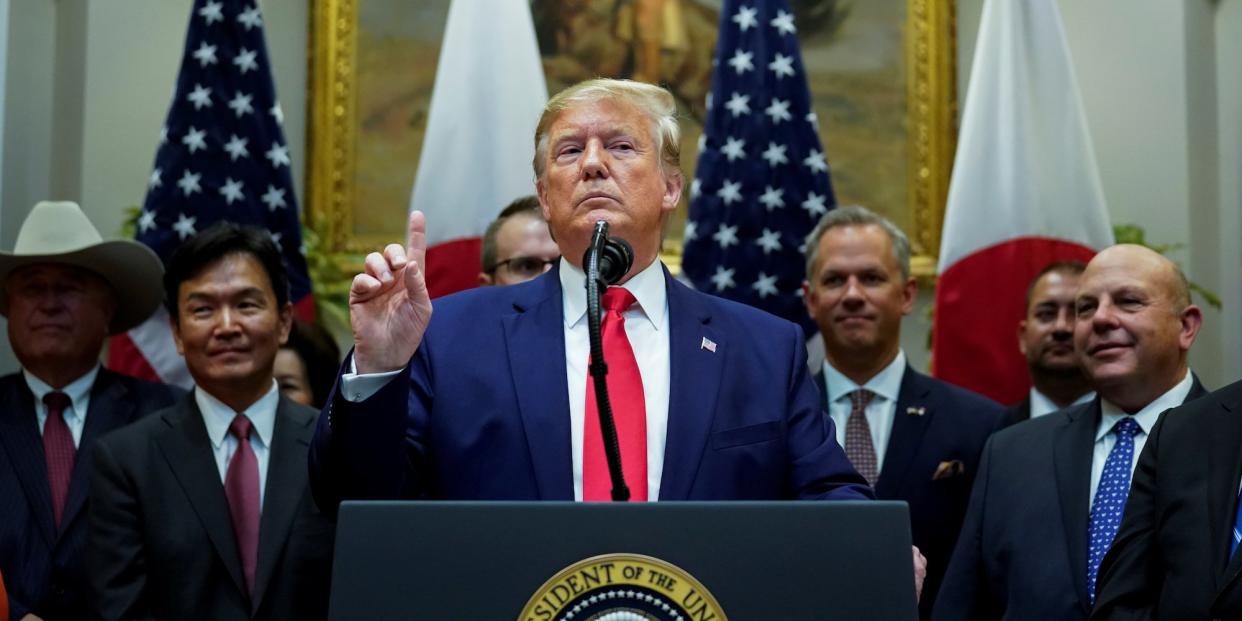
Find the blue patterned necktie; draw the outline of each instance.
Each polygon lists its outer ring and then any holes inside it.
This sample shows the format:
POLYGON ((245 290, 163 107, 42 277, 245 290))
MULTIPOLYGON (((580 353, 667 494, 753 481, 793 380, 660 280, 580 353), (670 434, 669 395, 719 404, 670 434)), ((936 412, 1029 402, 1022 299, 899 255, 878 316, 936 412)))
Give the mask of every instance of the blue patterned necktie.
POLYGON ((1116 423, 1111 431, 1117 438, 1107 458, 1091 509, 1089 523, 1089 552, 1087 572, 1088 594, 1092 605, 1095 599, 1097 576, 1101 562, 1112 543, 1119 529, 1130 487, 1131 473, 1135 445, 1134 437, 1140 429, 1132 416, 1126 416, 1116 423))
POLYGON ((1238 502, 1235 517, 1235 522, 1232 531, 1230 554, 1230 559, 1237 551, 1240 543, 1242 543, 1242 496, 1240 496, 1238 502))

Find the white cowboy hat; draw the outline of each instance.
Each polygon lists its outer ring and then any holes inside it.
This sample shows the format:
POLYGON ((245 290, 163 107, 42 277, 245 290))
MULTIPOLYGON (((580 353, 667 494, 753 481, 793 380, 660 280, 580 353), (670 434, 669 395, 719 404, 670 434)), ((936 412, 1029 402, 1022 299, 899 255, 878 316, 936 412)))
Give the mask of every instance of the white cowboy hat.
POLYGON ((8 316, 8 301, 3 284, 14 269, 34 263, 68 264, 86 269, 103 277, 113 287, 118 307, 109 327, 112 334, 121 333, 144 322, 163 301, 162 262, 150 248, 138 242, 126 240, 104 241, 98 231, 76 203, 43 201, 34 206, 19 231, 12 253, 0 251, 0 315, 8 316))

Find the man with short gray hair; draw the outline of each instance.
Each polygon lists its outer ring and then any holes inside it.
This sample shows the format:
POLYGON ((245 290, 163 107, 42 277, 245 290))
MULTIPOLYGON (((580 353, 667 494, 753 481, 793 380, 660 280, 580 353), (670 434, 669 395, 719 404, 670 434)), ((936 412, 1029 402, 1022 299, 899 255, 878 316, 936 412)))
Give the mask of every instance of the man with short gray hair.
POLYGON ((927 618, 959 532, 984 441, 1000 424, 1003 408, 989 399, 918 373, 908 365, 900 344, 901 321, 913 308, 917 284, 910 274, 910 244, 905 234, 890 221, 858 205, 829 210, 807 238, 807 279, 802 288, 808 312, 818 325, 827 358, 815 375, 820 397, 837 437, 853 464, 873 485, 878 498, 909 502, 914 544, 927 556, 928 572, 920 605, 923 618, 927 618))

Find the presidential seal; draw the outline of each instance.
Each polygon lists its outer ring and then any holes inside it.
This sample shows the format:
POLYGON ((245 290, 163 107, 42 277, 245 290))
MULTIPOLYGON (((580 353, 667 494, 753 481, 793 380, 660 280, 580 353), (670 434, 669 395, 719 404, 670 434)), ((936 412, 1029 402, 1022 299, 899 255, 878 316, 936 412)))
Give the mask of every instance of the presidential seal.
POLYGON ((656 558, 634 554, 608 554, 585 559, 563 569, 542 585, 526 605, 517 621, 726 621, 726 617, 716 600, 701 583, 680 568, 656 558))

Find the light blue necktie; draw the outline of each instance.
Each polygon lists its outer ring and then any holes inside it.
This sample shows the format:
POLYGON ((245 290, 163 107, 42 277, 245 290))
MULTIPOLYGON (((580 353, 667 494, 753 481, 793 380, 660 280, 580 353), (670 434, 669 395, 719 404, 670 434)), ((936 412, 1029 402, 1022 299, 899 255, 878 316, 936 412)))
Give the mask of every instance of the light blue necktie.
POLYGON ((1131 473, 1135 445, 1134 438, 1140 428, 1131 416, 1126 416, 1116 423, 1111 431, 1116 436, 1116 440, 1105 462, 1090 514, 1089 527, 1089 551, 1087 572, 1088 594, 1092 605, 1095 599, 1097 576, 1101 562, 1112 543, 1119 529, 1130 487, 1131 473))

